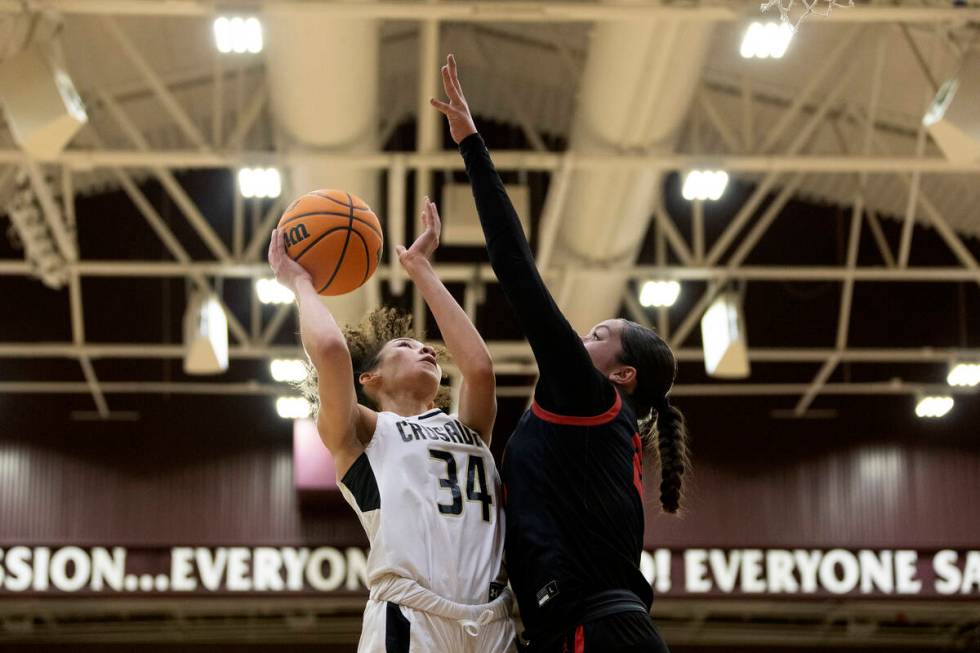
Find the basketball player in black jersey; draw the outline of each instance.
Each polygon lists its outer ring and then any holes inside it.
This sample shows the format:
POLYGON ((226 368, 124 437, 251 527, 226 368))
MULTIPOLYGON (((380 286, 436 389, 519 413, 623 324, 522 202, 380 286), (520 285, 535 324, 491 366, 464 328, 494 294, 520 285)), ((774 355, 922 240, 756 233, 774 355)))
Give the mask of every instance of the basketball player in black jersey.
POLYGON ((602 321, 581 338, 561 313, 539 275, 518 218, 473 121, 457 78, 455 59, 450 55, 441 71, 448 102, 430 101, 448 120, 451 133, 465 161, 493 268, 535 355, 540 375, 531 409, 524 414, 506 447, 502 468, 506 507, 505 559, 525 629, 521 650, 552 653, 629 653, 668 651, 650 617, 652 589, 639 570, 644 534, 642 458, 646 442, 656 442, 661 468, 661 502, 667 513, 678 511, 682 476, 689 467, 683 416, 666 398, 676 374, 676 361, 668 345, 651 330, 620 318, 602 321))

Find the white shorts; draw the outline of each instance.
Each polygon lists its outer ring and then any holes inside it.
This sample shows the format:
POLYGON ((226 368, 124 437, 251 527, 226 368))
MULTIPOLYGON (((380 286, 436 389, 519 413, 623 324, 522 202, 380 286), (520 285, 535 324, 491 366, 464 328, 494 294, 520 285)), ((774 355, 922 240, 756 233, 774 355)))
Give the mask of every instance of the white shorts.
POLYGON ((371 597, 366 605, 358 653, 510 653, 514 652, 515 628, 511 615, 512 597, 508 590, 491 603, 480 605, 466 605, 450 602, 405 579, 392 579, 392 583, 381 583, 372 588, 371 597))

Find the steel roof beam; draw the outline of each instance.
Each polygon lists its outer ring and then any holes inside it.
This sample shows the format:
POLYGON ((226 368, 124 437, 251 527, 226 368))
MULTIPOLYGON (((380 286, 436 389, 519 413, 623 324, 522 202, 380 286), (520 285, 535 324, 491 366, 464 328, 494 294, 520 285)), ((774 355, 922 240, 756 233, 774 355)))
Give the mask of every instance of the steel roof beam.
MULTIPOLYGON (((277 396, 293 392, 288 386, 254 382, 184 382, 124 381, 102 383, 102 390, 107 394, 179 394, 202 395, 256 395, 277 396)), ((742 383, 682 384, 672 386, 671 396, 694 396, 698 397, 795 395, 805 392, 809 384, 782 384, 774 383, 762 384, 742 383)), ((938 384, 920 384, 900 382, 871 382, 867 383, 838 383, 825 385, 822 392, 829 395, 915 395, 925 392, 941 392, 945 394, 974 395, 978 392, 973 388, 951 387, 938 384)), ((82 382, 28 381, 2 381, 0 385, 0 393, 16 394, 89 394, 89 384, 82 382)), ((498 386, 500 396, 528 396, 532 386, 498 386)))
MULTIPOLYGON (((668 172, 699 168, 725 169, 731 173, 790 172, 794 171, 825 174, 848 173, 905 173, 917 171, 924 174, 956 174, 980 172, 980 162, 948 161, 944 157, 832 155, 756 155, 713 153, 700 154, 636 153, 612 154, 584 150, 576 152, 571 166, 576 171, 618 171, 641 170, 668 172)), ((148 148, 144 150, 93 150, 69 149, 56 156, 37 160, 41 162, 58 163, 83 172, 93 168, 230 169, 256 165, 279 166, 313 163, 342 164, 366 170, 388 169, 399 159, 407 169, 436 169, 461 172, 464 168, 457 152, 446 150, 426 153, 373 151, 340 153, 298 148, 282 151, 238 151, 152 150, 148 148)), ((533 150, 495 150, 494 155, 495 166, 502 170, 559 171, 563 165, 567 154, 538 152, 533 150)), ((0 149, 0 163, 24 164, 28 158, 19 149, 0 149)))
MULTIPOLYGON (((310 2, 306 0, 246 0, 233 6, 240 9, 259 11, 271 7, 284 14, 346 18, 402 20, 431 19, 460 22, 582 22, 664 18, 704 22, 738 22, 746 19, 744 9, 737 3, 681 6, 665 5, 657 1, 629 2, 620 1, 598 4, 563 1, 520 1, 480 0, 467 2, 433 3, 418 1, 384 1, 365 3, 348 0, 333 0, 326 2, 310 2)), ((168 0, 164 2, 137 0, 32 0, 32 8, 66 14, 150 16, 214 16, 217 4, 212 0, 168 0)), ((980 9, 972 7, 932 6, 888 6, 862 5, 836 11, 820 21, 865 23, 874 22, 946 23, 960 24, 980 20, 980 9)), ((0 12, 20 14, 23 10, 23 0, 0 0, 0 12)))
MULTIPOLYGON (((980 271, 961 267, 912 267, 901 269, 878 266, 861 266, 852 271, 840 266, 801 266, 767 265, 730 267, 718 266, 638 265, 622 270, 599 265, 584 265, 573 269, 568 267, 553 267, 543 273, 546 277, 558 279, 568 274, 624 276, 629 279, 640 280, 655 276, 681 280, 695 280, 706 281, 732 279, 752 281, 841 281, 852 275, 857 282, 955 282, 980 280, 980 271)), ((180 277, 201 274, 225 278, 258 278, 272 276, 268 265, 263 263, 223 264, 216 262, 107 261, 82 261, 67 268, 85 277, 135 277, 140 278, 180 277)), ((435 268, 445 281, 465 283, 474 279, 474 269, 479 270, 478 281, 494 283, 496 278, 490 266, 461 263, 436 263, 435 268)), ((0 276, 32 276, 32 270, 27 261, 6 259, 0 261, 0 276)), ((376 273, 382 281, 391 278, 391 269, 381 265, 376 273)))
MULTIPOLYGON (((904 348, 853 348, 840 351, 830 348, 778 348, 755 347, 748 350, 750 361, 762 363, 821 363, 837 353, 842 363, 892 364, 896 363, 925 364, 946 363, 961 359, 980 359, 980 349, 938 347, 904 348)), ((179 344, 132 343, 15 342, 0 342, 0 358, 75 358, 85 356, 91 359, 158 359, 181 358, 186 350, 179 344)), ((235 359, 290 358, 303 351, 300 345, 260 345, 249 346, 235 345, 229 347, 229 357, 235 359)), ((529 347, 525 342, 505 341, 487 341, 493 357, 505 365, 517 364, 524 365, 534 361, 529 347)), ((678 362, 703 362, 703 351, 698 348, 681 348, 674 351, 678 362)))

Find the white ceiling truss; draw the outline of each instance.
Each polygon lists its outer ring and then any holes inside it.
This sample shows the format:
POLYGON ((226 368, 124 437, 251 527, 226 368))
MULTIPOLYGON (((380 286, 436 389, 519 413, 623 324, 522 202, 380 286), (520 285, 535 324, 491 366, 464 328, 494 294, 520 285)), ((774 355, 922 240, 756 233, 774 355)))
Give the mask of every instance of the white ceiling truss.
MULTIPOLYGON (((826 24, 835 26, 821 57, 787 94, 707 66, 685 124, 684 148, 676 152, 548 152, 538 116, 523 110, 520 96, 503 85, 494 86, 500 112, 521 128, 532 149, 494 151, 497 168, 509 171, 544 171, 554 175, 538 247, 544 275, 558 295, 579 275, 610 275, 626 283, 655 276, 707 282, 707 292, 671 330, 664 310, 648 315, 624 288, 624 303, 635 320, 656 324, 684 361, 701 360, 701 351, 682 346, 717 292, 733 281, 839 281, 841 306, 833 348, 752 348, 751 361, 820 364, 810 383, 725 382, 675 385, 675 395, 784 395, 798 398, 793 413, 803 416, 815 398, 824 394, 917 394, 941 387, 898 380, 876 383, 827 382, 842 362, 943 363, 959 358, 980 358, 980 351, 934 347, 874 350, 849 347, 847 336, 856 282, 974 282, 980 287, 980 265, 962 236, 980 234, 980 223, 968 206, 950 220, 947 193, 935 192, 944 179, 974 193, 980 164, 948 162, 914 121, 904 120, 882 101, 890 39, 904 39, 917 63, 910 80, 924 104, 941 76, 937 62, 959 55, 966 46, 956 35, 970 21, 980 21, 980 7, 945 8, 945 3, 869 3, 835 12, 826 24), (706 244, 703 206, 695 202, 690 240, 661 206, 652 217, 659 229, 659 264, 620 266, 603 263, 554 265, 550 256, 558 241, 562 198, 571 172, 605 170, 683 171, 695 168, 721 168, 757 187, 716 241, 706 244), (846 260, 843 265, 745 265, 746 259, 791 198, 845 196, 851 209, 846 260), (945 242, 958 264, 938 267, 909 266, 914 220, 926 221, 945 242), (884 265, 857 265, 858 237, 866 220, 884 265), (895 252, 881 233, 884 216, 903 220, 902 238, 895 252), (886 205, 896 194, 879 187, 886 180, 903 190, 903 215, 886 205), (758 220, 751 221, 769 193, 777 193, 758 220), (829 176, 838 181, 832 190, 820 185, 829 176), (916 42, 932 35, 931 51, 916 42)), ((519 40, 515 22, 574 29, 591 22, 665 17, 732 25, 754 16, 738 3, 701 4, 549 2, 275 2, 277 11, 406 22, 417 27, 418 86, 408 104, 428 117, 417 124, 417 150, 341 152, 289 145, 278 131, 270 111, 265 68, 256 60, 230 65, 217 55, 194 70, 158 72, 159 64, 127 30, 133 20, 181 16, 207 23, 217 10, 215 3, 193 0, 85 0, 35 0, 28 5, 73 20, 99 21, 108 48, 138 73, 138 81, 82 88, 92 121, 69 150, 46 161, 30 160, 6 137, 0 141, 0 194, 20 168, 27 171, 67 270, 73 340, 64 343, 0 342, 0 356, 77 359, 86 382, 0 381, 0 392, 91 394, 100 416, 110 415, 107 395, 127 393, 279 394, 281 387, 263 383, 99 382, 92 365, 93 359, 182 358, 183 348, 172 344, 91 343, 86 340, 80 279, 92 277, 176 277, 213 292, 219 279, 268 277, 262 257, 267 236, 283 205, 275 201, 260 215, 254 202, 234 198, 232 243, 221 238, 174 175, 176 171, 199 168, 236 170, 239 166, 338 163, 387 175, 390 239, 404 240, 408 173, 416 172, 416 196, 430 192, 433 174, 463 169, 458 153, 438 149, 439 116, 426 107, 442 52, 439 42, 461 39, 460 30, 475 36, 475 51, 488 71, 495 67, 489 54, 495 37, 519 40), (174 260, 93 261, 79 256, 74 238, 74 196, 87 184, 91 193, 107 187, 122 188, 174 260), (138 186, 147 177, 157 180, 214 258, 195 261, 138 186), (200 108, 189 109, 189 94, 209 100, 200 108), (62 182, 52 189, 45 180, 45 170, 62 182), (439 32, 450 21, 454 32, 439 32)), ((260 359, 301 354, 297 347, 270 346, 292 308, 284 307, 264 324, 255 301, 244 324, 228 312, 233 358, 260 359)), ((466 284, 466 307, 473 317, 484 285, 496 281, 488 266, 477 263, 437 264, 442 279, 466 284)), ((494 341, 491 345, 501 375, 532 375, 534 363, 526 346, 494 341)), ((553 49, 565 81, 581 74, 581 52, 537 29, 553 49)), ((375 276, 398 292, 406 280, 391 256, 375 276)), ((31 276, 34 268, 26 261, 2 260, 0 275, 31 276)), ((0 0, 0 16, 15 16, 24 9, 21 1, 0 0)), ((401 115, 383 115, 380 134, 391 133, 401 115)), ((528 387, 501 387, 501 394, 527 396, 528 387)), ((245 1, 239 5, 260 11, 274 3, 245 1)), ((426 315, 416 299, 415 313, 420 331, 426 315)), ((495 75, 483 72, 489 87, 495 75)), ((943 387, 944 392, 976 393, 943 387)))

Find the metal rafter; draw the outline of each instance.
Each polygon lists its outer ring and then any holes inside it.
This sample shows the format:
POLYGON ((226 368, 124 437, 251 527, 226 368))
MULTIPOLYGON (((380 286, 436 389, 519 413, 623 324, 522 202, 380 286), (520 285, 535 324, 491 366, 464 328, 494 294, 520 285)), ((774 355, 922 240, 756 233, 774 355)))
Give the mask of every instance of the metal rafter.
MULTIPOLYGON (((464 168, 457 152, 446 150, 427 152, 330 152, 296 147, 279 153, 271 150, 202 152, 187 150, 152 150, 148 147, 137 150, 98 150, 68 149, 61 154, 38 161, 61 164, 82 171, 95 168, 208 169, 234 169, 247 165, 284 166, 313 163, 340 164, 366 169, 380 170, 389 168, 400 157, 407 170, 432 169, 461 172, 464 168)), ((788 154, 758 155, 712 153, 695 155, 677 153, 617 154, 577 151, 573 165, 574 170, 610 170, 625 171, 641 169, 662 172, 670 172, 698 168, 716 168, 735 173, 785 172, 838 173, 890 173, 918 171, 925 174, 956 174, 980 172, 980 162, 951 161, 939 156, 836 156, 817 154, 788 154)), ((496 150, 493 161, 501 170, 556 171, 562 167, 567 154, 526 150, 496 150)), ((23 164, 26 157, 19 149, 0 149, 0 163, 23 164)))
MULTIPOLYGON (((958 234, 950 227, 948 222, 926 194, 919 190, 916 196, 918 204, 953 253, 966 269, 976 273, 976 279, 980 284, 980 265, 969 249, 962 241, 958 234)), ((891 150, 872 132, 872 142, 875 148, 886 154, 891 150)), ((914 181, 905 175, 897 174, 898 179, 911 191, 914 181)), ((868 116, 863 114, 858 118, 859 122, 868 122, 868 116)))
MULTIPOLYGON (((117 181, 142 216, 177 262, 187 265, 192 265, 192 259, 155 208, 125 171, 121 170, 112 170, 117 181)), ((221 297, 216 294, 214 289, 203 273, 191 271, 187 275, 201 291, 217 297, 225 313, 229 328, 235 337, 242 343, 249 343, 250 339, 247 332, 221 297)), ((90 125, 89 136, 97 146, 101 143, 101 138, 90 125)), ((72 275, 78 275, 77 271, 72 275)))
MULTIPOLYGON (((71 274, 69 280, 69 286, 70 308, 73 342, 77 346, 85 346, 85 335, 81 288, 80 280, 77 274, 71 274)), ((103 389, 100 385, 89 357, 83 354, 78 357, 86 382, 86 386, 92 397, 100 417, 104 419, 109 417, 110 412, 105 398, 103 389)))
MULTIPOLYGON (((712 247, 707 256, 706 263, 710 266, 719 260, 745 224, 752 216, 758 206, 778 180, 778 172, 772 171, 761 182, 712 247)), ((832 90, 826 95, 815 112, 808 119, 788 147, 788 154, 794 155, 805 147, 826 114, 846 87, 858 68, 853 66, 839 78, 832 90)), ((790 109, 791 114, 800 109, 790 109)), ((844 43, 850 43, 849 39, 844 43)))
MULTIPOLYGON (((886 265, 891 268, 896 266, 896 262, 890 246, 881 226, 880 222, 874 210, 869 207, 865 206, 865 212, 868 224, 880 253, 886 265)), ((847 153, 848 149, 848 143, 842 132, 840 125, 840 116, 832 122, 832 128, 842 153, 847 153)), ((873 134, 873 123, 869 121, 867 125, 867 133, 873 134)))
MULTIPOLYGON (((161 167, 152 167, 160 182, 202 239, 219 261, 230 262, 231 258, 227 248, 206 219, 169 170, 161 167)), ((114 100, 104 92, 99 94, 100 99, 119 125, 138 149, 145 152, 151 149, 146 139, 114 100)))
MULTIPOLYGON (((508 105, 526 138, 535 151, 547 151, 547 147, 539 134, 526 110, 523 102, 509 84, 501 84, 499 82, 494 84, 496 90, 508 105)), ((484 66, 489 69, 493 69, 493 59, 478 32, 473 32, 471 37, 467 42, 482 61, 484 66)))
POLYGON ((556 242, 572 177, 573 156, 571 153, 565 160, 561 169, 552 177, 548 195, 546 199, 541 220, 541 227, 536 261, 539 268, 545 269, 549 266, 556 242))
MULTIPOLYGON (((406 210, 406 166, 403 158, 396 158, 388 171, 388 191, 387 196, 388 218, 387 222, 389 238, 396 243, 405 243, 407 219, 406 210)), ((391 283, 392 292, 398 296, 404 294, 405 284, 405 275, 398 261, 397 252, 394 247, 388 246, 388 264, 392 272, 391 283)))
POLYGON ((624 291, 623 296, 623 302, 632 320, 647 328, 653 328, 645 310, 638 300, 635 293, 627 286, 624 291))
POLYGON ((727 282, 736 278, 739 267, 774 221, 778 217, 785 206, 792 198, 804 179, 803 175, 798 174, 787 183, 739 245, 726 267, 729 273, 710 285, 694 307, 689 312, 672 336, 670 342, 673 347, 680 346, 700 320, 710 303, 727 282))
MULTIPOLYGON (((747 350, 751 362, 768 363, 822 363, 835 354, 840 356, 840 362, 889 364, 898 363, 931 364, 948 362, 958 357, 973 358, 980 357, 980 348, 926 347, 894 348, 847 348, 841 351, 824 347, 812 348, 756 347, 747 350)), ((85 343, 80 345, 73 342, 0 342, 0 358, 77 358, 82 355, 93 359, 160 359, 179 358, 184 355, 184 345, 153 343, 85 343)), ((495 360, 504 365, 520 365, 522 370, 533 369, 533 355, 527 343, 516 341, 488 341, 488 347, 495 360)), ((271 358, 288 358, 302 352, 302 345, 269 345, 233 345, 229 346, 229 358, 240 360, 251 360, 271 358)), ((703 350, 696 348, 678 348, 673 351, 679 362, 703 362, 703 350)))
MULTIPOLYGON (((750 361, 777 363, 825 362, 822 373, 824 382, 833 366, 843 361, 874 363, 909 363, 932 364, 945 362, 959 356, 979 356, 979 350, 931 349, 855 349, 851 350, 759 348, 749 350, 750 361)), ((55 357, 76 358, 83 362, 98 358, 119 359, 166 359, 183 357, 184 351, 180 345, 41 343, 0 343, 0 357, 55 357)), ((249 382, 179 383, 135 380, 100 384, 100 392, 107 394, 135 394, 158 393, 232 395, 278 395, 287 391, 286 386, 249 382)), ((949 388, 941 384, 887 381, 825 384, 820 391, 832 395, 914 395, 930 391, 974 396, 980 392, 977 388, 949 388)), ((811 388, 808 384, 757 383, 682 384, 674 385, 672 392, 675 396, 751 396, 804 394, 811 388)), ((525 343, 491 342, 487 343, 497 363, 495 367, 497 374, 527 376, 537 374, 533 356, 525 343)), ((79 394, 93 391, 89 383, 8 381, 0 383, 0 392, 42 394, 79 394)), ((252 360, 302 356, 302 347, 260 345, 253 347, 231 347, 229 353, 230 358, 252 360)), ((498 388, 498 396, 528 397, 533 385, 512 385, 498 388)), ((675 353, 679 361, 703 361, 703 352, 695 349, 679 349, 675 353)), ((456 373, 451 365, 446 372, 456 373)))
POLYGON ((267 346, 271 344, 283 324, 292 312, 293 308, 292 305, 286 304, 277 307, 276 311, 272 319, 266 325, 258 341, 258 346, 267 346))
MULTIPOLYGON (((193 394, 216 395, 282 395, 290 392, 287 386, 253 382, 162 382, 134 380, 130 381, 102 383, 101 387, 104 394, 193 394)), ((729 383, 689 384, 679 383, 672 386, 671 395, 700 397, 797 395, 807 391, 809 384, 759 383, 729 383)), ((822 390, 823 395, 916 395, 924 393, 940 393, 960 395, 977 395, 976 389, 971 388, 951 387, 941 384, 894 382, 827 383, 822 390)), ((88 383, 48 381, 2 381, 0 385, 0 393, 55 394, 88 394, 90 390, 88 383)), ((533 385, 497 386, 497 396, 529 397, 533 385)))
MULTIPOLYGON (((806 173, 846 172, 859 174, 863 184, 869 172, 894 172, 909 186, 907 174, 980 172, 980 164, 954 164, 940 158, 870 156, 867 147, 862 155, 841 157, 796 155, 828 112, 848 80, 845 73, 815 111, 806 106, 808 92, 796 96, 775 130, 766 132, 764 147, 756 148, 751 111, 742 113, 741 126, 736 130, 729 122, 730 118, 718 110, 703 88, 698 97, 702 111, 724 142, 729 154, 640 154, 614 155, 583 152, 572 154, 542 152, 543 144, 526 118, 520 121, 535 151, 502 151, 494 154, 498 167, 505 169, 555 171, 553 188, 559 216, 563 197, 561 179, 580 169, 654 169, 664 171, 713 166, 736 172, 773 172, 758 198, 749 202, 721 240, 705 257, 703 236, 694 235, 694 256, 668 216, 658 211, 658 266, 635 266, 628 276, 639 281, 652 275, 707 280, 717 289, 730 279, 763 280, 841 280, 843 284, 837 343, 834 349, 782 350, 750 349, 750 360, 773 362, 822 362, 821 374, 810 384, 716 384, 676 386, 674 394, 804 394, 803 410, 815 394, 890 393, 908 394, 928 387, 921 384, 826 384, 838 363, 851 360, 943 362, 965 352, 954 350, 847 350, 846 326, 855 281, 980 280, 980 269, 974 256, 926 197, 918 196, 910 204, 920 205, 962 263, 964 268, 897 268, 877 219, 868 211, 868 223, 888 267, 857 267, 856 255, 864 198, 859 194, 853 210, 847 260, 845 267, 745 266, 741 264, 803 180, 806 173), (743 226, 750 219, 777 180, 776 172, 798 171, 736 249, 726 265, 716 265, 743 226), (805 112, 810 113, 805 126, 786 151, 772 151, 794 119, 805 112), (666 266, 662 250, 668 240, 683 264, 695 258, 702 265, 666 266), (750 156, 744 152, 771 150, 772 156, 750 156)), ((170 168, 236 168, 242 164, 286 165, 291 162, 314 161, 340 162, 362 168, 389 171, 389 209, 404 205, 404 178, 409 169, 417 171, 417 191, 425 189, 431 169, 459 170, 462 166, 455 152, 438 151, 433 143, 438 132, 421 120, 419 126, 419 150, 413 153, 374 152, 340 153, 307 150, 242 152, 245 138, 264 108, 266 96, 261 93, 239 108, 237 126, 231 130, 227 150, 215 151, 181 124, 180 112, 169 111, 188 139, 198 145, 202 151, 153 152, 121 111, 120 125, 141 151, 68 151, 53 159, 65 165, 63 181, 70 189, 72 168, 107 167, 120 179, 126 178, 124 167, 152 168, 158 175, 169 175, 170 168)), ((221 262, 198 262, 175 255, 176 263, 77 261, 69 266, 75 291, 82 276, 187 276, 199 283, 207 276, 249 278, 268 275, 265 264, 251 265, 247 262, 258 259, 265 234, 278 208, 271 207, 246 247, 241 235, 235 235, 235 263, 215 252, 221 262)), ((72 386, 92 393, 101 414, 104 406, 103 392, 132 392, 121 388, 124 384, 105 384, 110 390, 104 390, 92 373, 91 360, 95 357, 182 357, 182 347, 166 345, 90 345, 77 339, 74 296, 72 297, 73 343, 49 343, 39 348, 34 344, 0 343, 0 355, 40 355, 40 351, 59 352, 79 360, 86 372, 86 383, 72 386)), ((269 347, 291 306, 282 306, 264 330, 255 330, 255 338, 239 337, 243 345, 232 348, 232 357, 259 358, 299 352, 299 347, 269 347)), ((571 269, 549 267, 549 256, 558 228, 558 220, 546 220, 542 237, 541 272, 567 289, 575 274, 623 274, 600 266, 571 269)), ((466 282, 467 307, 475 306, 476 288, 496 281, 487 265, 438 265, 446 280, 466 282)), ((405 2, 427 19, 420 44, 420 63, 431 59, 433 33, 444 11, 455 12, 460 8, 405 2)), ((509 14, 517 20, 527 20, 527 11, 550 11, 571 3, 519 2, 511 3, 478 2, 473 4, 500 12, 493 19, 509 14)), ((369 16, 386 2, 368 7, 340 2, 301 6, 287 1, 278 6, 287 10, 329 12, 340 15, 369 16)), ((609 20, 627 5, 610 4, 569 7, 570 13, 557 20, 575 20, 585 12, 598 12, 593 20, 609 20)), ((506 360, 497 370, 533 374, 533 361, 526 352, 506 348, 506 360)), ((258 384, 180 384, 194 392, 210 392, 209 386, 226 386, 218 392, 267 393, 280 386, 264 386, 257 390, 258 384)), ((91 0, 88 9, 100 14, 99 5, 112 14, 135 8, 133 0, 91 0)), ((837 58, 860 31, 860 27, 837 48, 808 88, 813 92, 821 78, 835 68, 837 58)), ((686 8, 692 20, 728 20, 715 13, 728 7, 686 8)), ((396 287, 404 281, 396 261, 378 271, 374 281, 386 279, 396 287)), ((629 8, 651 16, 669 16, 679 8, 630 3, 629 8)), ((649 324, 648 316, 630 292, 623 297, 629 314, 642 323, 649 324)), ((171 91, 149 69, 148 84, 167 106, 171 91)), ((24 265, 0 260, 0 274, 28 274, 24 265)), ((212 135, 216 147, 220 146, 223 129, 220 116, 212 115, 212 135)), ((24 156, 18 151, 0 150, 0 162, 24 163, 24 156)), ((747 79, 742 92, 742 107, 752 109, 753 93, 747 79)), ((700 351, 677 349, 678 360, 702 360, 700 351)), ((166 9, 180 12, 199 2, 174 0, 166 9)), ((423 107, 430 82, 420 76, 419 109, 423 107)), ((679 345, 695 323, 688 319, 675 334, 679 345)), ((501 395, 527 393, 527 387, 502 388, 501 395)), ((224 78, 219 62, 215 68, 215 94, 224 78)), ((70 384, 45 385, 52 392, 66 391, 70 384)), ((146 384, 145 391, 165 391, 165 384, 146 384)), ((132 198, 135 185, 131 180, 120 183, 132 198)), ((855 22, 876 21, 883 13, 869 14, 855 22)), ((666 324, 666 309, 658 312, 662 329, 666 324)), ((486 20, 486 16, 465 16, 458 20, 486 20)), ((185 201, 174 199, 183 208, 191 201, 181 189, 185 201)), ((59 5, 62 0, 37 0, 41 4, 59 5)), ((150 203, 140 194, 144 206, 134 200, 141 212, 150 203)), ((499 343, 490 343, 496 357, 501 352, 499 343)), ((868 133, 873 135, 873 120, 868 120, 868 133)), ((197 210, 198 222, 210 227, 197 210)), ((420 297, 415 298, 416 313, 421 307, 420 297)), ((148 11, 165 11, 161 2, 157 8, 148 11)), ((10 387, 28 387, 12 381, 10 387)), ((220 111, 220 96, 213 110, 220 111)), ((710 301, 710 290, 701 301, 710 301)), ((1 12, 8 0, 0 0, 1 12)), ((112 98, 104 103, 112 110, 112 98)), ((554 20, 551 15, 536 20, 554 20)), ((398 217, 392 209, 389 217, 398 217)))
POLYGON ((201 149, 206 149, 207 145, 204 138, 194 123, 157 73, 149 64, 129 37, 114 18, 104 15, 101 20, 106 32, 112 36, 125 54, 127 59, 137 68, 185 136, 196 146, 201 149))
MULTIPOLYGON (((430 106, 430 97, 442 97, 439 69, 443 61, 439 50, 440 36, 440 21, 430 18, 421 22, 419 31, 418 58, 419 71, 416 104, 416 152, 422 156, 439 151, 441 147, 442 125, 442 116, 430 106)), ((432 168, 420 167, 415 173, 415 202, 418 209, 422 208, 423 197, 432 197, 432 168)), ((413 328, 417 338, 421 338, 426 331, 426 315, 425 304, 420 292, 414 290, 412 297, 413 328)), ((420 212, 409 211, 409 215, 419 215, 414 220, 414 232, 417 236, 423 229, 420 212)), ((389 249, 397 260, 394 246, 389 244, 389 249)), ((396 260, 392 260, 392 268, 401 266, 396 260)), ((404 246, 409 244, 403 241, 404 246)))
MULTIPOLYGON (((839 72, 839 66, 841 59, 851 46, 863 32, 862 27, 851 30, 845 37, 838 42, 822 62, 820 67, 809 76, 802 89, 795 93, 789 108, 780 118, 778 122, 767 131, 759 150, 765 152, 769 151, 774 147, 802 110, 806 103, 830 74, 834 72, 839 72)), ((859 67, 852 61, 846 68, 851 71, 859 67)), ((842 89, 841 79, 835 84, 835 89, 842 89)))
POLYGON ((77 244, 67 228, 41 167, 35 160, 29 158, 24 161, 24 166, 29 178, 35 194, 42 209, 42 213, 54 237, 55 242, 62 256, 71 263, 78 260, 77 244))
MULTIPOLYGON (((870 92, 868 117, 863 138, 863 152, 866 154, 871 151, 874 133, 874 124, 878 109, 886 59, 886 33, 879 30, 878 34, 873 77, 870 92)), ((867 177, 866 173, 859 173, 858 178, 858 189, 853 203, 846 261, 847 270, 852 271, 856 268, 860 241, 862 218, 864 212, 867 177)), ((849 275, 842 284, 835 349, 841 352, 847 345, 853 298, 855 280, 849 275)), ((794 408, 794 415, 802 417, 837 366, 841 356, 831 356, 818 373, 805 393, 794 408)))
POLYGON ((246 262, 251 261, 257 261, 264 257, 265 253, 263 250, 268 243, 268 239, 269 235, 276 226, 280 218, 280 212, 283 207, 281 199, 277 198, 270 203, 256 228, 248 245, 241 256, 241 260, 246 262))
POLYGON ((248 102, 239 113, 238 120, 228 138, 227 147, 232 150, 241 150, 249 133, 261 115, 269 99, 269 91, 268 86, 264 81, 258 89, 250 95, 248 102))
POLYGON ((865 208, 869 226, 886 266, 892 268, 897 265, 890 246, 881 226, 880 222, 875 212, 869 208, 865 208))
MULTIPOLYGON (((852 276, 856 281, 890 283, 897 282, 980 281, 980 270, 961 267, 911 267, 904 269, 892 269, 882 266, 859 266, 852 272, 841 266, 788 266, 784 265, 730 266, 637 265, 625 270, 601 265, 583 265, 575 267, 553 267, 543 273, 546 278, 553 280, 563 279, 569 274, 605 275, 640 280, 659 275, 679 280, 716 281, 729 279, 751 281, 840 281, 852 276)), ((103 261, 87 260, 68 266, 68 270, 77 271, 82 277, 121 277, 140 278, 185 277, 196 274, 225 278, 257 278, 269 276, 268 265, 263 263, 243 263, 139 261, 103 261)), ((461 263, 436 263, 435 267, 444 281, 465 282, 472 280, 476 268, 480 281, 494 283, 496 278, 490 266, 461 263)), ((32 276, 33 270, 26 261, 0 259, 0 276, 32 276)), ((378 267, 379 280, 388 280, 393 276, 388 265, 378 267)))
POLYGON ((222 146, 224 130, 224 64, 222 54, 216 51, 213 53, 212 74, 211 139, 211 148, 218 148, 222 146))
POLYGON ((685 264, 693 264, 694 262, 690 249, 671 218, 664 205, 661 199, 654 211, 654 218, 657 224, 659 233, 662 233, 665 238, 670 244, 673 251, 680 261, 685 264))
MULTIPOLYGON (((903 225, 899 247, 897 263, 899 267, 907 267, 911 249, 912 231, 918 198, 921 188, 921 172, 914 170, 911 182, 908 186, 908 193, 905 218, 903 225)), ((925 77, 926 85, 924 92, 923 112, 927 110, 938 87, 926 63, 907 28, 903 25, 899 27, 907 40, 925 77)), ((920 158, 924 156, 928 139, 925 122, 920 120, 917 129, 915 155, 920 158)), ((934 63, 939 53, 939 31, 936 29, 936 38, 933 40, 931 58, 934 63)), ((874 116, 869 114, 868 120, 873 123, 874 116)))
POLYGON ((748 74, 743 74, 741 80, 739 100, 740 99, 741 134, 744 151, 749 153, 754 151, 756 144, 752 81, 748 74))
MULTIPOLYGON (((667 264, 667 246, 666 237, 662 229, 658 228, 655 232, 655 264, 662 267, 667 264)), ((657 307, 657 331, 662 339, 669 341, 670 337, 670 325, 668 307, 657 307)))
MULTIPOLYGON (((307 0, 256 0, 246 4, 257 9, 274 6, 278 12, 339 17, 399 20, 433 20, 463 22, 580 22, 650 19, 676 19, 711 22, 738 22, 746 17, 740 3, 716 4, 665 5, 654 0, 638 2, 619 1, 597 4, 557 0, 520 1, 480 0, 462 3, 432 3, 421 1, 388 0, 369 3, 336 0, 329 2, 312 3, 307 0)), ((213 16, 215 8, 213 0, 169 0, 165 2, 150 2, 143 0, 33 0, 32 7, 68 14, 163 16, 213 16)), ((855 22, 961 23, 980 20, 980 9, 972 7, 879 5, 860 5, 822 17, 825 22, 855 22)), ((22 0, 0 0, 0 12, 19 13, 23 11, 22 0)))
POLYGON ((714 128, 721 137, 726 147, 728 152, 737 152, 742 149, 739 137, 723 116, 713 101, 707 94, 703 85, 697 95, 697 101, 708 121, 714 128))

